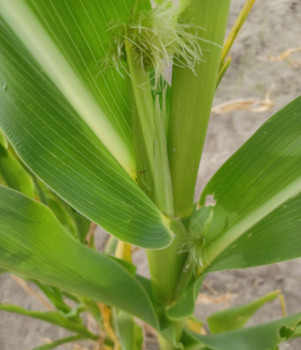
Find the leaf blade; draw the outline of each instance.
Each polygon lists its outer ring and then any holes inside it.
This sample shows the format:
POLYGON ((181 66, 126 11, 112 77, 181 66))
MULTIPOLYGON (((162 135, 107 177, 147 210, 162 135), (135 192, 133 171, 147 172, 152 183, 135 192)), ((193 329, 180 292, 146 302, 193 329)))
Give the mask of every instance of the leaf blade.
MULTIPOLYGON (((73 107, 81 116, 93 131, 102 141, 109 150, 128 172, 132 172, 135 165, 132 152, 129 145, 130 139, 128 130, 127 140, 121 139, 121 133, 117 132, 110 119, 114 117, 111 112, 111 118, 108 118, 102 107, 91 93, 91 89, 88 89, 82 80, 86 75, 78 69, 74 69, 77 60, 71 64, 68 62, 68 58, 74 54, 81 55, 83 48, 80 43, 73 41, 66 47, 70 50, 64 50, 64 54, 59 46, 64 38, 63 34, 70 36, 70 30, 76 30, 76 25, 80 23, 81 29, 85 34, 82 40, 89 40, 92 33, 80 21, 75 21, 73 27, 69 28, 61 25, 62 18, 68 20, 63 11, 67 11, 73 18, 77 13, 76 9, 77 5, 70 6, 61 2, 55 1, 55 7, 51 1, 46 4, 39 3, 38 6, 35 1, 17 1, 13 0, 8 2, 0 0, 0 12, 5 20, 25 46, 31 53, 40 66, 54 84, 66 98, 73 107), (56 24, 64 31, 55 33, 57 41, 56 43, 49 34, 49 24, 55 15, 56 24), (36 15, 38 11, 40 18, 36 15), (42 23, 41 14, 44 21, 42 23)), ((94 2, 94 10, 96 10, 96 2, 94 2)), ((120 120, 123 116, 119 113, 120 120)), ((101 14, 103 9, 99 7, 101 14)), ((95 81, 91 76, 90 80, 95 81)), ((110 12, 106 10, 106 15, 110 12)), ((103 33, 106 28, 102 28, 103 33)))
MULTIPOLYGON (((211 226, 207 236, 207 246, 205 250, 205 260, 208 260, 207 265, 214 263, 225 250, 236 244, 237 240, 244 235, 249 234, 254 226, 264 222, 266 218, 292 198, 298 195, 301 191, 301 178, 300 173, 301 159, 299 150, 301 146, 301 98, 299 97, 277 113, 260 128, 216 173, 206 186, 201 198, 201 204, 205 204, 206 196, 213 194, 217 203, 214 210, 211 226)), ((275 240, 281 238, 279 231, 274 236, 275 240)), ((250 260, 243 267, 254 266, 250 260)), ((298 245, 297 231, 293 237, 298 245)), ((289 259, 290 254, 288 250, 285 259, 289 259)), ((278 261, 275 253, 274 261, 278 261)), ((263 256, 261 264, 270 262, 264 262, 263 256)), ((285 242, 284 237, 281 242, 285 242)), ((266 240, 265 245, 269 243, 266 240)))
POLYGON ((54 191, 72 206, 84 215, 120 239, 130 243, 152 249, 166 246, 170 243, 171 239, 164 217, 151 201, 134 182, 95 135, 87 126, 60 92, 32 60, 26 49, 20 45, 11 31, 2 22, 0 39, 2 47, 1 58, 0 83, 6 82, 6 91, 0 90, 1 105, 0 118, 0 126, 20 156, 31 170, 47 183, 54 191))
POLYGON ((221 333, 237 329, 242 328, 259 308, 263 306, 264 304, 273 300, 279 295, 279 291, 277 290, 266 295, 250 303, 244 305, 223 310, 217 312, 209 316, 207 319, 211 334, 221 333))
POLYGON ((124 268, 119 264, 103 254, 94 251, 80 244, 67 233, 48 208, 8 188, 0 186, 0 265, 9 270, 77 294, 112 305, 135 315, 156 327, 157 322, 153 307, 147 294, 138 281, 124 268))
POLYGON ((200 350, 204 348, 204 345, 213 350, 231 350, 235 349, 254 350, 262 350, 273 349, 282 342, 292 338, 296 328, 301 320, 301 314, 299 313, 282 319, 256 326, 219 334, 204 336, 190 333, 195 339, 199 341, 199 345, 195 344, 190 350, 200 350))
POLYGON ((301 245, 300 233, 301 227, 301 220, 300 216, 301 208, 301 195, 298 195, 285 203, 251 228, 233 244, 221 254, 219 258, 211 266, 212 271, 217 270, 241 268, 253 267, 293 259, 300 257, 301 245))

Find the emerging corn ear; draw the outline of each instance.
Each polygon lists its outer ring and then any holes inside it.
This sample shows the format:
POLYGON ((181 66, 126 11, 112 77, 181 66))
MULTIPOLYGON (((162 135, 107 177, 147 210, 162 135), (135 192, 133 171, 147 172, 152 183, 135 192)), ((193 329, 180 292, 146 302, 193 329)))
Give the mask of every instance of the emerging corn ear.
POLYGON ((107 55, 103 63, 103 68, 106 69, 111 67, 116 69, 121 73, 128 68, 123 64, 126 59, 126 42, 130 43, 136 51, 140 62, 142 66, 146 71, 153 70, 154 78, 154 86, 157 87, 165 68, 171 64, 181 67, 189 69, 194 72, 195 65, 202 61, 203 53, 201 47, 202 38, 199 35, 200 27, 178 21, 179 15, 179 10, 177 6, 170 1, 166 1, 152 9, 140 10, 134 9, 131 18, 126 21, 120 21, 113 23, 109 29, 111 32, 111 40, 107 55))

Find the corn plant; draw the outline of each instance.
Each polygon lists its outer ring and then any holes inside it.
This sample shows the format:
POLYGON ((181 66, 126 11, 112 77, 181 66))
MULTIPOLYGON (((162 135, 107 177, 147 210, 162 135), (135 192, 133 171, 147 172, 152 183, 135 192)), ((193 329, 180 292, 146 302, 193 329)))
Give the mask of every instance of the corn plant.
POLYGON ((213 176, 195 203, 194 198, 197 175, 214 94, 231 61, 229 51, 254 2, 248 0, 224 45, 230 0, 180 0, 178 5, 168 1, 159 1, 151 6, 150 0, 77 0, 0 0, 0 104, 0 262, 1 272, 13 273, 34 283, 49 300, 54 309, 48 312, 30 311, 15 305, 0 304, 0 309, 29 316, 61 326, 75 334, 35 349, 50 349, 61 344, 82 339, 92 340, 102 349, 140 350, 143 343, 142 321, 157 333, 161 350, 276 350, 281 342, 301 335, 301 313, 253 327, 245 327, 248 320, 263 304, 277 297, 278 292, 273 292, 251 303, 212 314, 207 320, 207 331, 193 315, 197 294, 206 275, 212 271, 247 268, 301 257, 301 98, 297 98, 269 119, 213 176), (146 249, 150 278, 139 276, 131 260, 131 245, 146 249), (111 236, 102 253, 96 249, 92 227, 100 226, 111 236), (81 316, 85 311, 92 315, 97 325, 95 330, 88 329, 81 316), (165 71, 172 67, 171 84, 165 71))

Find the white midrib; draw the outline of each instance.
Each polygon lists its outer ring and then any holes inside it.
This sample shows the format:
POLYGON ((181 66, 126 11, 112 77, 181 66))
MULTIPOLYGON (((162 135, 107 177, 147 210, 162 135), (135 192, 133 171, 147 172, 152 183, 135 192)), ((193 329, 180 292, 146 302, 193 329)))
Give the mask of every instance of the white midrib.
POLYGON ((259 207, 251 212, 246 216, 245 216, 227 231, 226 231, 214 240, 212 242, 205 251, 206 261, 206 265, 207 267, 224 251, 239 238, 251 228, 261 220, 288 200, 297 195, 301 193, 301 177, 296 180, 287 186, 259 207))
POLYGON ((25 4, 23 0, 0 0, 0 12, 7 23, 30 52, 38 63, 43 69, 47 75, 85 122, 127 172, 132 175, 135 170, 135 161, 129 148, 119 135, 106 116, 104 112, 98 103, 71 67, 65 58, 29 7, 25 4))

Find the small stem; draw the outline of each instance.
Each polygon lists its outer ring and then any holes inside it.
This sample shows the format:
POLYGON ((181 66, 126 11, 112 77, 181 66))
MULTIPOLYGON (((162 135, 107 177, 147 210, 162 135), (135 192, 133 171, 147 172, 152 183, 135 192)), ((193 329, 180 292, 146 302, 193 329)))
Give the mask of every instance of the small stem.
POLYGON ((221 59, 222 65, 224 61, 234 43, 235 40, 245 21, 249 14, 255 2, 255 0, 247 0, 236 21, 233 26, 224 46, 222 53, 221 59))
POLYGON ((283 294, 280 293, 279 296, 280 303, 282 312, 282 316, 285 317, 287 317, 287 310, 285 300, 283 294))
POLYGON ((232 60, 229 56, 226 61, 221 64, 223 65, 221 65, 217 80, 216 88, 218 88, 219 85, 224 76, 230 65, 232 61, 232 60))
POLYGON ((77 334, 79 335, 74 335, 60 339, 50 343, 37 347, 31 350, 49 350, 57 347, 64 344, 81 340, 88 339, 88 337, 86 336, 81 335, 77 334))
POLYGON ((158 100, 155 101, 155 106, 152 98, 150 82, 150 77, 143 65, 136 50, 130 42, 125 41, 125 46, 130 77, 130 86, 132 94, 132 123, 137 163, 138 168, 137 175, 139 184, 165 215, 173 216, 173 201, 171 180, 168 160, 166 139, 163 120, 158 100))

